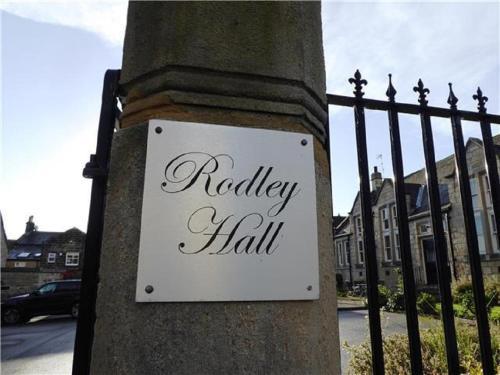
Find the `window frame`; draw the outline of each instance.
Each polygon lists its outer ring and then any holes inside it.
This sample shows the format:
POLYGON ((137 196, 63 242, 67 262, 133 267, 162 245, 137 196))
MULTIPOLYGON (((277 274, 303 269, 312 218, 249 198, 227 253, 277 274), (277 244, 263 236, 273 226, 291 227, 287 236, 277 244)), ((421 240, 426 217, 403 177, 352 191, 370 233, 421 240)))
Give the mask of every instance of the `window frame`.
POLYGON ((52 264, 56 263, 57 253, 55 252, 49 252, 47 255, 47 262, 48 264, 52 264))
POLYGON ((401 250, 399 240, 400 240, 398 231, 395 231, 394 234, 394 241, 395 247, 394 245, 395 251, 395 257, 396 261, 400 261, 401 259, 401 250))
POLYGON ((384 252, 384 260, 387 262, 391 262, 392 260, 392 249, 391 238, 390 234, 384 234, 383 238, 384 252), (388 255, 389 253, 389 257, 388 255))
POLYGON ((79 252, 67 252, 65 256, 65 266, 79 266, 80 254, 79 252), (72 261, 70 261, 71 258, 75 259, 76 257, 76 262, 72 261))
POLYGON ((358 240, 357 243, 358 261, 359 264, 364 264, 365 260, 365 257, 363 240, 358 240))

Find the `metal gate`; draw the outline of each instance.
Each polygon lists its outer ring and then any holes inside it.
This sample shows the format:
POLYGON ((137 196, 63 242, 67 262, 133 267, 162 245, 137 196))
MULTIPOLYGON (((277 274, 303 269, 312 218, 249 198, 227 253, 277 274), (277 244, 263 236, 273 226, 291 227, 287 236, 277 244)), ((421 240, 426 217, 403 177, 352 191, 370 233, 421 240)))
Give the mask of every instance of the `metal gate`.
MULTIPOLYGON (((481 130, 496 227, 500 229, 500 185, 491 128, 491 123, 500 124, 500 116, 488 114, 485 105, 488 99, 479 88, 473 97, 478 103, 478 112, 462 111, 457 106, 458 101, 449 83, 449 109, 428 106, 426 98, 429 91, 420 79, 413 89, 418 95, 418 105, 399 103, 395 100, 396 92, 389 73, 389 84, 386 94, 389 100, 383 101, 363 98, 363 87, 368 83, 358 70, 348 82, 354 85, 354 97, 327 95, 328 104, 354 108, 354 116, 360 187, 360 198, 366 273, 370 336, 373 374, 384 374, 384 360, 379 308, 377 265, 367 151, 365 109, 386 111, 388 115, 396 205, 406 315, 412 374, 422 374, 422 360, 416 301, 416 292, 412 261, 407 209, 406 205, 401 144, 398 113, 411 114, 420 116, 430 210, 434 242, 436 249, 437 275, 442 306, 442 317, 449 374, 459 374, 459 358, 454 321, 453 303, 451 293, 449 263, 446 248, 446 241, 441 214, 441 207, 431 121, 432 117, 449 118, 452 131, 466 236, 480 344, 483 374, 495 374, 480 258, 472 201, 461 120, 478 122, 481 130)), ((496 232, 500 242, 500 231, 496 232)))
MULTIPOLYGON (((354 97, 327 94, 328 104, 354 108, 363 232, 363 244, 365 251, 365 260, 373 374, 384 374, 383 349, 378 298, 378 278, 367 153, 365 109, 386 111, 388 115, 398 224, 401 255, 405 305, 412 370, 413 374, 422 374, 422 361, 416 302, 416 295, 411 254, 407 209, 406 205, 402 155, 398 113, 420 115, 434 243, 437 249, 446 249, 446 240, 441 215, 441 205, 438 184, 431 117, 449 118, 453 134, 456 161, 466 233, 479 335, 483 373, 489 375, 494 373, 491 343, 480 258, 468 174, 461 119, 478 122, 481 129, 496 227, 500 229, 500 186, 496 159, 490 124, 500 124, 500 116, 487 113, 485 105, 488 99, 479 88, 473 97, 478 103, 478 112, 462 111, 457 108, 457 100, 450 84, 449 109, 428 106, 426 96, 429 92, 420 79, 414 90, 418 95, 418 105, 395 102, 396 93, 389 74, 388 101, 365 99, 362 89, 368 82, 357 71, 348 83, 354 84, 354 97)), ((108 70, 104 79, 96 155, 92 155, 83 172, 84 177, 93 179, 82 280, 80 310, 76 335, 73 368, 73 375, 87 375, 90 371, 91 352, 95 317, 95 308, 107 177, 112 137, 116 121, 120 114, 118 107, 118 92, 119 70, 108 70)), ((447 252, 437 251, 437 274, 442 305, 442 313, 449 374, 459 374, 459 361, 454 320, 447 252)), ((500 244, 500 231, 496 231, 498 238, 500 244)))

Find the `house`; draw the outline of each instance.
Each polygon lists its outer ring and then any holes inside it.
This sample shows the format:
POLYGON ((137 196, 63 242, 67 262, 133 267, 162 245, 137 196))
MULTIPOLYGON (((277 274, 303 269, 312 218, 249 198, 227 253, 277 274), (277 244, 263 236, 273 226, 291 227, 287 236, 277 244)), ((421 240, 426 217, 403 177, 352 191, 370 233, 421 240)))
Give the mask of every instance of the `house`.
POLYGON ((2 297, 30 290, 45 282, 60 279, 81 277, 85 239, 85 234, 75 227, 63 232, 57 232, 39 231, 33 220, 33 216, 30 216, 23 235, 16 240, 11 242, 5 264, 2 268, 2 297))
MULTIPOLYGON (((436 252, 432 235, 432 226, 429 208, 425 169, 421 169, 405 177, 405 188, 413 266, 417 286, 424 288, 432 288, 437 286, 437 275, 436 252)), ((391 288, 397 286, 401 265, 401 260, 393 181, 382 177, 376 166, 371 176, 372 189, 371 197, 379 281, 391 288)), ((490 191, 485 169, 482 141, 471 137, 466 144, 466 149, 473 203, 479 247, 484 275, 493 275, 498 277, 500 273, 500 248, 498 244, 490 191)), ((453 154, 437 162, 439 190, 442 207, 441 208, 446 239, 450 274, 453 279, 470 277, 470 271, 459 186, 453 154)), ((337 267, 337 272, 348 287, 354 284, 365 284, 365 271, 364 266, 365 256, 362 239, 362 225, 359 193, 355 198, 349 217, 334 228, 335 236, 334 245, 337 267)), ((500 166, 500 146, 497 146, 497 165, 500 166)), ((500 145, 500 134, 494 137, 495 145, 500 145)))
POLYGON ((1 267, 5 267, 7 259, 7 256, 9 248, 8 242, 5 231, 3 222, 3 218, 1 212, 0 213, 0 251, 1 263, 1 267))

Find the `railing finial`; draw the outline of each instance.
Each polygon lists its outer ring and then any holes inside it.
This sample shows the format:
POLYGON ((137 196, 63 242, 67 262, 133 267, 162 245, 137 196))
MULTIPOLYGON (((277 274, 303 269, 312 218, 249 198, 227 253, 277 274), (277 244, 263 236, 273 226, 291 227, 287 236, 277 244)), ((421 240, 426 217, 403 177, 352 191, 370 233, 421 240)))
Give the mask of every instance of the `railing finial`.
POLYGON ((364 92, 362 92, 363 86, 364 84, 366 86, 368 82, 364 79, 361 79, 361 74, 358 68, 354 74, 354 78, 349 78, 348 82, 351 84, 355 84, 355 91, 352 92, 354 93, 356 98, 360 99, 364 96, 364 92))
POLYGON ((473 95, 473 99, 478 101, 478 107, 477 107, 480 113, 486 113, 487 108, 486 110, 485 104, 488 100, 488 97, 484 96, 483 95, 482 91, 479 86, 476 92, 478 93, 473 95))
POLYGON ((389 84, 388 88, 386 92, 386 96, 388 97, 390 102, 395 102, 395 96, 397 92, 393 86, 392 83, 392 74, 390 73, 388 74, 389 80, 389 84))
POLYGON ((449 96, 447 102, 452 110, 456 110, 457 109, 457 105, 458 99, 455 95, 452 89, 452 83, 448 83, 449 87, 449 96))
POLYGON ((421 79, 419 79, 417 85, 413 89, 414 92, 418 92, 419 93, 419 97, 418 102, 419 102, 421 106, 426 106, 428 102, 426 99, 426 94, 430 94, 430 90, 428 88, 424 88, 424 85, 421 79))

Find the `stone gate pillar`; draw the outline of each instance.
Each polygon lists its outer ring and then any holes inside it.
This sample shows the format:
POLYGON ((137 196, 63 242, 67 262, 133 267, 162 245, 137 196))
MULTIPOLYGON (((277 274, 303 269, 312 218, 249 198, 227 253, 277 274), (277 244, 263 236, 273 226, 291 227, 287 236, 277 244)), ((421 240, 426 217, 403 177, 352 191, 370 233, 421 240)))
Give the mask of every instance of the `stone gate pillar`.
POLYGON ((333 253, 331 191, 326 141, 327 111, 320 6, 318 2, 130 2, 129 7, 121 79, 122 94, 125 102, 120 130, 114 136, 110 170, 97 304, 97 315, 91 367, 92 374, 340 374, 340 357, 336 308, 335 277, 333 253), (314 138, 320 277, 320 299, 312 301, 176 303, 135 303, 135 295, 147 135, 147 122, 151 118, 281 130, 312 134, 314 138))

